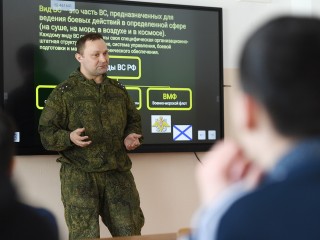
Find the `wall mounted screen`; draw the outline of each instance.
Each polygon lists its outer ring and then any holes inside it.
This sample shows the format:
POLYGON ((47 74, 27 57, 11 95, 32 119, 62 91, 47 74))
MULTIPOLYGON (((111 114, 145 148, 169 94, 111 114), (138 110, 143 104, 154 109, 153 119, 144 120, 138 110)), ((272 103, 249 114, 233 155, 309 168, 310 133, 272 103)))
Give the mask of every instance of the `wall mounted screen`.
POLYGON ((98 32, 102 34, 110 50, 110 61, 108 76, 121 82, 127 89, 142 117, 144 142, 137 152, 204 151, 223 136, 223 93, 222 30, 222 8, 149 3, 126 1, 92 1, 2 0, 1 48, 3 56, 0 64, 3 106, 6 112, 10 113, 16 121, 17 131, 15 138, 18 155, 51 154, 42 148, 37 129, 39 117, 48 96, 54 87, 67 78, 79 65, 74 56, 76 50, 75 43, 79 37, 89 32, 98 32))

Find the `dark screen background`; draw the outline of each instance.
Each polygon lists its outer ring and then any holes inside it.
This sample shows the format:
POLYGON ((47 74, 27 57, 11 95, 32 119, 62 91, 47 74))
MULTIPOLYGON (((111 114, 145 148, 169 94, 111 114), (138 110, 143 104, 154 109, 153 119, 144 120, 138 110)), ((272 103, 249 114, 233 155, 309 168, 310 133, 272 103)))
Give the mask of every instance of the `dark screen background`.
MULTIPOLYGON (((20 136, 20 141, 17 145, 19 154, 40 154, 44 152, 41 145, 37 131, 38 121, 45 100, 54 86, 67 79, 68 75, 77 68, 78 64, 74 57, 74 45, 67 45, 69 50, 50 50, 50 47, 63 46, 61 34, 72 34, 72 39, 65 39, 71 41, 76 40, 75 36, 81 36, 91 29, 126 29, 131 30, 131 34, 113 34, 101 32, 103 36, 108 37, 107 43, 110 50, 110 56, 135 57, 140 59, 141 70, 139 79, 115 78, 128 87, 128 92, 136 103, 142 117, 144 141, 143 147, 138 151, 192 151, 205 150, 218 139, 223 138, 222 51, 221 9, 215 8, 152 4, 129 2, 92 1, 88 2, 80 1, 75 3, 75 8, 79 10, 96 10, 98 15, 90 14, 86 11, 75 14, 68 11, 49 11, 51 1, 45 0, 3 0, 3 71, 4 109, 15 118, 20 136), (168 90, 178 88, 191 90, 192 96, 188 103, 193 105, 190 109, 147 109, 148 101, 147 92, 149 88, 161 88, 168 89, 152 95, 158 99, 165 93, 175 93, 184 100, 188 94, 187 91, 168 90), (163 32, 165 36, 142 35, 138 38, 177 40, 182 40, 188 44, 179 44, 159 43, 170 47, 170 49, 157 48, 157 43, 145 43, 155 45, 157 49, 138 49, 158 52, 158 54, 141 54, 134 52, 131 44, 144 42, 122 41, 122 36, 133 39, 132 30, 158 33, 163 32), (177 141, 173 140, 173 125, 192 125, 192 140, 177 141), (170 117, 171 123, 164 132, 152 132, 152 115, 170 117), (137 23, 141 22, 164 23, 185 25, 186 29, 160 28, 141 26, 132 26, 133 22, 137 23), (198 140, 198 130, 204 131, 215 130, 217 139, 198 140), (143 18, 127 17, 110 17, 111 12, 122 13, 150 14, 143 18), (120 20, 120 25, 107 24, 103 22, 93 25, 92 20, 101 19, 115 21, 120 20), (172 16, 170 20, 150 18, 148 16, 172 16), (50 21, 53 17, 65 17, 66 21, 50 21), (89 23, 77 23, 75 19, 91 19, 89 23), (131 91, 129 87, 140 88, 140 98, 135 90, 131 91), (108 16, 99 15, 101 8, 108 12, 108 16), (113 49, 122 49, 122 53, 112 52, 113 49), (125 43, 129 45, 119 47, 119 43, 125 43), (70 30, 77 26, 77 31, 70 30), (45 43, 39 40, 50 40, 45 43), (72 22, 67 21, 70 16, 72 22), (111 35, 116 38, 110 39, 111 35)), ((117 60, 110 58, 110 65, 115 64, 117 60)), ((108 75, 113 75, 114 71, 109 71, 108 75)), ((136 70, 132 76, 137 76, 136 70)))

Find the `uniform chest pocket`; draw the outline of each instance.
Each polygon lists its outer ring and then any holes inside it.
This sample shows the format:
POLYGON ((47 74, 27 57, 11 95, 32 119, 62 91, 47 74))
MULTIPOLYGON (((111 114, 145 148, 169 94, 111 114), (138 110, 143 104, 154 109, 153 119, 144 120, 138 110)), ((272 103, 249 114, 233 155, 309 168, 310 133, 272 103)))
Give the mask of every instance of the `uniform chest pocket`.
POLYGON ((94 99, 80 99, 82 100, 77 100, 75 103, 75 110, 76 114, 75 115, 75 120, 77 120, 81 123, 82 127, 93 127, 100 122, 99 119, 99 107, 94 99))
POLYGON ((103 119, 108 119, 108 121, 111 125, 113 124, 117 125, 121 128, 123 128, 126 123, 127 116, 126 111, 126 105, 125 98, 123 95, 119 94, 108 94, 110 95, 106 95, 104 100, 106 104, 103 105, 103 109, 102 114, 103 119))

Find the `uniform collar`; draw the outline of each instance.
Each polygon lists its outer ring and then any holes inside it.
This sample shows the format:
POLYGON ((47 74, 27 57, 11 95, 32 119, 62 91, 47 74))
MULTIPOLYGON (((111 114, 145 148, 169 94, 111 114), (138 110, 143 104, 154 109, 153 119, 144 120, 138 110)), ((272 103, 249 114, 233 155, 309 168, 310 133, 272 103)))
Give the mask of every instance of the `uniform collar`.
POLYGON ((311 171, 320 171, 320 137, 316 137, 318 138, 314 138, 303 140, 296 144, 296 146, 291 149, 285 156, 281 158, 275 166, 266 176, 264 182, 282 181, 290 177, 299 175, 304 174, 311 171))
MULTIPOLYGON (((76 77, 79 81, 84 82, 91 85, 96 85, 96 83, 92 80, 87 79, 80 71, 80 67, 78 67, 75 71, 71 73, 70 77, 76 77)), ((101 85, 105 85, 109 83, 109 77, 108 79, 107 74, 103 74, 103 80, 101 84, 101 85)))

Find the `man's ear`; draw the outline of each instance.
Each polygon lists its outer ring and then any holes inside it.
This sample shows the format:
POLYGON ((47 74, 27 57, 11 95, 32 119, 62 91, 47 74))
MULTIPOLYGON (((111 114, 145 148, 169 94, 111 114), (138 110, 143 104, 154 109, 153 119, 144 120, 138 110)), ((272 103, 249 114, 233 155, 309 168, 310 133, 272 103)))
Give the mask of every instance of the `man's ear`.
POLYGON ((76 60, 81 63, 83 58, 83 56, 81 54, 77 53, 75 55, 76 60))
POLYGON ((258 125, 259 116, 260 106, 256 100, 251 96, 246 94, 243 95, 244 113, 244 124, 247 129, 251 130, 257 127, 258 125))

